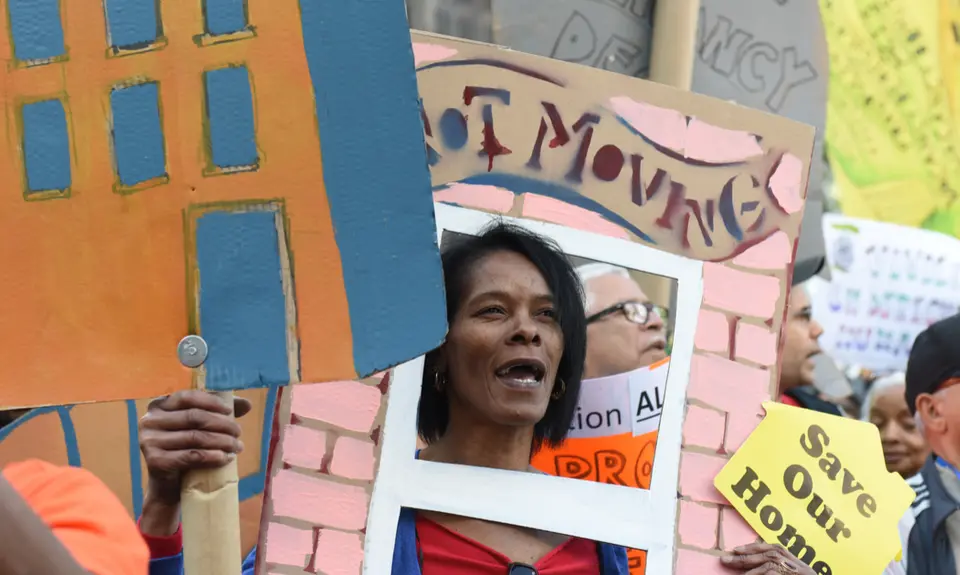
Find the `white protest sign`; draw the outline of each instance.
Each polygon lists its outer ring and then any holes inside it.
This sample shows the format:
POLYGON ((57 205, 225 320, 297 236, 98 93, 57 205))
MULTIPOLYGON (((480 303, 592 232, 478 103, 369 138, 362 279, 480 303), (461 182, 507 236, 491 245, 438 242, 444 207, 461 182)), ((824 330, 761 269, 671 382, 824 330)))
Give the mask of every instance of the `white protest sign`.
POLYGON ((635 437, 658 430, 669 369, 669 360, 622 374, 583 381, 579 400, 568 438, 590 438, 614 436, 630 432, 635 437))
POLYGON ((904 370, 915 337, 931 323, 960 312, 960 240, 939 233, 897 225, 828 214, 823 219, 824 234, 832 280, 813 294, 814 317, 825 327, 820 345, 838 360, 849 365, 856 364, 875 371, 904 370))

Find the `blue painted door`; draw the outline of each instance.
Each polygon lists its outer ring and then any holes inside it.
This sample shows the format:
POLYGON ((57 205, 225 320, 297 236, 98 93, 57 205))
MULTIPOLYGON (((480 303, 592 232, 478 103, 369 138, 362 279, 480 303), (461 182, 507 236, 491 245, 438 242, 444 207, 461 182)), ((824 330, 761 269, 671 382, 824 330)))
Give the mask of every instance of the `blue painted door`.
POLYGON ((196 222, 196 258, 199 274, 199 316, 200 334, 207 342, 209 349, 206 364, 206 389, 221 390, 269 386, 290 383, 290 351, 288 347, 288 322, 281 249, 278 222, 282 221, 274 211, 215 211, 202 214, 196 222))

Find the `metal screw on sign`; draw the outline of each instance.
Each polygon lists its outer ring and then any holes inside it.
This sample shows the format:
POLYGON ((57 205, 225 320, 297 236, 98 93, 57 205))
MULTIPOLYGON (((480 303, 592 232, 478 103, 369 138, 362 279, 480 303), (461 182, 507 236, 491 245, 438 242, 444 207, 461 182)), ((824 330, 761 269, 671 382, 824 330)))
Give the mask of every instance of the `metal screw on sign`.
POLYGON ((201 336, 191 335, 183 338, 178 345, 177 351, 178 357, 182 365, 189 368, 196 368, 201 366, 207 358, 208 354, 208 347, 206 342, 201 336))

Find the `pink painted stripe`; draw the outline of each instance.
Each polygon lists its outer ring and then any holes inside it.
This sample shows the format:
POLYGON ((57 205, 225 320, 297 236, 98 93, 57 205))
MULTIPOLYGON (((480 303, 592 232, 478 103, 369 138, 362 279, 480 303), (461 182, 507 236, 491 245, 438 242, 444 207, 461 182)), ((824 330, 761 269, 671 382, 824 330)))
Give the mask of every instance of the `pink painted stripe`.
POLYGON ((655 143, 678 153, 683 153, 686 141, 687 123, 686 116, 680 112, 672 109, 662 108, 634 100, 624 96, 610 98, 609 103, 613 111, 638 132, 655 143))
POLYGON ((590 211, 549 197, 532 194, 524 194, 522 216, 529 218, 533 218, 570 227, 575 229, 628 240, 629 236, 624 229, 608 221, 598 214, 590 211))
POLYGON ((455 204, 461 206, 499 213, 506 213, 512 208, 514 201, 514 194, 508 190, 489 185, 479 185, 456 183, 444 189, 434 192, 434 201, 455 204))
POLYGON ((456 49, 437 44, 423 43, 412 43, 414 56, 416 66, 418 66, 432 62, 444 60, 458 54, 456 49))
POLYGON ((743 161, 749 158, 762 155, 763 151, 754 135, 743 131, 720 128, 695 118, 690 121, 687 131, 685 157, 709 163, 722 163, 743 161))

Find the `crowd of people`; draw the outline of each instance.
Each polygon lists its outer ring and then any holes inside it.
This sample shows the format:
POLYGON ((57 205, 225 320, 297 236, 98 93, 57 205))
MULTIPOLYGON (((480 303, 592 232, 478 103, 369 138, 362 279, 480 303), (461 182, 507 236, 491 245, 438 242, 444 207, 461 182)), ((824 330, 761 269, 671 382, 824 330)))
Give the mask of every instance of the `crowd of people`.
MULTIPOLYGON (((663 360, 667 352, 664 317, 625 270, 599 263, 575 268, 552 241, 516 226, 498 222, 481 233, 444 246, 442 257, 449 327, 447 341, 426 355, 417 424, 424 446, 415 456, 425 460, 534 473, 530 458, 539 448, 560 446, 568 433, 584 378, 604 377, 663 360), (591 345, 603 334, 604 346, 591 345)), ((181 480, 189 470, 223 467, 244 448, 236 419, 250 410, 249 402, 235 398, 233 407, 202 391, 186 391, 153 401, 140 423, 140 442, 149 477, 139 525, 132 524, 116 498, 85 471, 31 462, 7 467, 0 482, 0 504, 9 519, 0 524, 0 545, 15 552, 0 552, 2 573, 69 573, 179 575, 183 570, 183 541, 180 520, 181 480)), ((917 492, 917 499, 900 524, 904 554, 887 568, 889 573, 940 575, 957 573, 956 551, 960 545, 960 424, 960 314, 930 326, 914 343, 907 371, 875 381, 860 408, 862 419, 878 426, 888 470, 901 474, 917 492)), ((398 525, 393 562, 393 575, 444 574, 628 574, 626 549, 615 545, 477 519, 404 508, 398 525)), ((815 391, 812 360, 820 351, 818 340, 823 330, 812 315, 809 297, 802 285, 793 287, 785 319, 780 388, 782 402, 839 416, 854 415, 815 391)), ((810 567, 778 546, 757 542, 720 558, 731 572, 814 574, 810 567)), ((243 574, 254 573, 256 549, 244 561, 243 574)))

